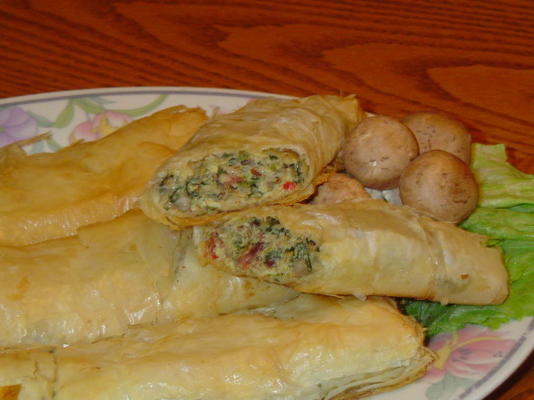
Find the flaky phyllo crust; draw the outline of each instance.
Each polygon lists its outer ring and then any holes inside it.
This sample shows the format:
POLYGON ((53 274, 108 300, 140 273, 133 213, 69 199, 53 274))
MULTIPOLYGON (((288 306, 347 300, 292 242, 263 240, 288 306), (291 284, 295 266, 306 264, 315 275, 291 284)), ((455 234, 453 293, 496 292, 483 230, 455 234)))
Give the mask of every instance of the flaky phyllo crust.
POLYGON ((248 278, 241 278, 210 267, 201 267, 188 248, 182 249, 176 254, 177 239, 188 232, 179 233, 149 219, 138 210, 133 210, 109 222, 79 228, 77 235, 22 247, 0 246, 0 347, 17 347, 41 345, 68 345, 92 342, 106 337, 123 335, 132 324, 158 324, 188 317, 205 317, 266 305, 294 297, 297 293, 288 288, 248 278))
POLYGON ((183 145, 196 131, 206 117, 202 109, 176 106, 130 123, 108 136, 93 142, 78 142, 55 153, 26 154, 22 148, 26 142, 15 143, 0 149, 0 245, 22 246, 75 234, 79 227, 116 218, 132 208, 157 167, 183 145))
POLYGON ((487 246, 487 237, 465 231, 451 224, 437 221, 421 215, 408 207, 399 207, 380 200, 350 200, 342 203, 320 205, 300 204, 289 207, 266 206, 231 214, 210 225, 195 227, 192 244, 205 262, 232 273, 287 285, 303 292, 333 295, 381 295, 407 297, 462 304, 500 304, 507 296, 507 274, 500 251, 496 248, 487 246), (269 259, 264 250, 268 249, 283 254, 299 252, 295 246, 287 247, 297 237, 309 269, 296 271, 269 259), (270 233, 252 239, 254 243, 242 238, 242 227, 246 224, 261 226, 261 220, 279 221, 275 229, 269 228, 270 233), (275 231, 285 236, 273 249, 271 243, 275 231))
MULTIPOLYGON (((304 167, 305 171, 302 181, 295 190, 286 192, 282 191, 276 197, 269 200, 268 204, 292 204, 305 199, 314 192, 315 186, 323 182, 328 171, 327 167, 339 152, 345 136, 362 118, 363 113, 355 96, 341 97, 329 95, 322 96, 316 95, 309 97, 289 100, 270 98, 252 101, 237 111, 227 114, 216 116, 204 124, 189 142, 176 154, 162 165, 153 178, 141 201, 141 207, 146 214, 155 220, 176 228, 202 224, 218 218, 228 210, 221 209, 217 212, 193 215, 176 207, 169 206, 161 192, 162 182, 168 177, 189 169, 191 164, 214 154, 221 154, 239 151, 257 155, 263 151, 275 150, 295 154, 304 167)), ((244 208, 264 203, 260 200, 252 199, 244 208)))
POLYGON ((435 356, 423 346, 423 331, 416 322, 398 312, 393 302, 383 298, 373 298, 363 301, 351 297, 339 298, 303 295, 288 302, 239 314, 183 320, 167 325, 134 327, 121 337, 111 338, 90 344, 81 344, 49 351, 36 349, 31 351, 7 350, 0 354, 0 399, 108 400, 154 400, 159 399, 204 400, 263 400, 290 399, 294 400, 351 399, 391 389, 410 382, 422 375, 435 356))

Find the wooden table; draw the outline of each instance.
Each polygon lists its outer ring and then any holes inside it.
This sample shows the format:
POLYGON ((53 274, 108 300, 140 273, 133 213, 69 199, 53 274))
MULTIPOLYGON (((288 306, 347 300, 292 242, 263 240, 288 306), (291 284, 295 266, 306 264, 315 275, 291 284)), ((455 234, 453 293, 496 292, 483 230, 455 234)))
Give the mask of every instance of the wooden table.
MULTIPOLYGON (((507 144, 510 160, 523 171, 534 173, 534 4, 531 0, 487 1, 414 0, 390 1, 269 0, 257 1, 84 0, 1 0, 0 5, 0 50, 1 98, 58 90, 121 86, 198 86, 255 90, 294 95, 318 93, 356 93, 369 111, 397 116, 416 110, 436 109, 451 113, 468 125, 476 141, 507 144)), ((534 376, 531 360, 488 399, 494 400, 534 398, 534 376)))

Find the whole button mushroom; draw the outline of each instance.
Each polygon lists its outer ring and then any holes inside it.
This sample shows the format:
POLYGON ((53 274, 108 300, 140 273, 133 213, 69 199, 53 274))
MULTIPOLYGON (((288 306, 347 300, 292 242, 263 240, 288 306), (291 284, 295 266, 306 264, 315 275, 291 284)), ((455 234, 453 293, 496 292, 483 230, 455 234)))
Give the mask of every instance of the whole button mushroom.
POLYGON ((383 190, 397 187, 400 174, 404 169, 419 153, 417 142, 411 131, 396 119, 385 116, 373 116, 365 119, 348 135, 343 151, 343 159, 346 171, 357 179, 366 187, 383 190))
POLYGON ((421 154, 431 150, 441 150, 446 151, 456 156, 468 164, 470 160, 471 146, 471 137, 465 125, 458 120, 441 113, 433 112, 421 112, 408 115, 401 120, 413 133, 417 140, 421 154))
POLYGON ((400 196, 403 204, 414 208, 439 220, 454 223, 459 223, 469 216, 476 207, 478 200, 478 186, 474 176, 467 164, 454 155, 441 150, 433 150, 422 154, 409 164, 401 175, 399 185, 400 196))

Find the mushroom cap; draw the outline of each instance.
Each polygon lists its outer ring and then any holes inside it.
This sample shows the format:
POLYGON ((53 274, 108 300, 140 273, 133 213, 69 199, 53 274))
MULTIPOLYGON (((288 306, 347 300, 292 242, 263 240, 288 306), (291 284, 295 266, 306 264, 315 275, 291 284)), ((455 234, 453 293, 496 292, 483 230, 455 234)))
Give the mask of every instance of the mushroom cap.
POLYGON ((453 223, 459 223, 470 215, 478 203, 478 185, 473 174, 467 164, 457 157, 447 152, 440 150, 432 150, 422 154, 409 164, 401 175, 399 184, 400 196, 404 205, 410 206, 437 219, 453 223))
POLYGON ((414 134, 418 142, 420 154, 432 150, 441 150, 449 152, 469 164, 471 152, 471 136, 463 123, 456 119, 442 113, 434 112, 418 112, 406 116, 401 120, 414 134))
POLYGON ((365 119, 348 135, 343 152, 343 157, 346 170, 366 187, 383 190, 397 187, 400 174, 409 163, 418 155, 419 151, 416 139, 410 130, 396 119, 385 116, 373 116, 365 119))

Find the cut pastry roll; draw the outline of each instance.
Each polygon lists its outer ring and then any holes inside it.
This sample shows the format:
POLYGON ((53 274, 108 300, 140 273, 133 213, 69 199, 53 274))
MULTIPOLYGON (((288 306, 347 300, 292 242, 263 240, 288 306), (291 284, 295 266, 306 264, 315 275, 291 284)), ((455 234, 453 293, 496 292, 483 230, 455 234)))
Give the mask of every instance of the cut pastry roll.
POLYGON ((233 113, 217 116, 203 125, 186 146, 166 162, 155 175, 140 204, 148 217, 177 228, 198 224, 217 218, 220 214, 263 204, 290 204, 305 199, 313 193, 315 185, 322 181, 325 167, 332 161, 340 149, 346 133, 359 122, 363 114, 358 102, 354 97, 316 96, 290 100, 269 98, 253 101, 233 113))
POLYGON ((191 241, 183 239, 191 235, 191 230, 187 229, 179 232, 178 242, 185 247, 178 247, 176 251, 177 256, 173 262, 173 268, 170 288, 165 293, 158 316, 157 322, 162 323, 190 317, 198 317, 213 316, 265 306, 289 300, 296 297, 299 293, 285 286, 261 281, 253 278, 239 277, 220 270, 208 265, 202 266, 194 249, 187 244, 191 241))
MULTIPOLYGON (((412 381, 424 374, 434 355, 423 346, 423 330, 411 319, 399 313, 392 302, 378 297, 363 301, 352 298, 340 299, 304 295, 286 303, 245 313, 200 319, 191 319, 172 324, 131 328, 123 337, 106 339, 95 343, 56 349, 53 353, 56 373, 47 386, 31 384, 41 378, 24 369, 25 376, 17 378, 10 370, 10 363, 1 361, 16 358, 13 354, 0 354, 0 377, 11 376, 0 383, 20 387, 22 393, 28 386, 27 396, 13 397, 18 400, 50 399, 52 392, 54 400, 150 400, 169 399, 192 400, 290 400, 349 399, 396 388, 412 381)), ((20 361, 32 357, 32 352, 17 355, 20 361)), ((37 371, 40 365, 38 359, 34 362, 37 371)))
POLYGON ((108 222, 81 228, 76 236, 54 240, 23 247, 0 247, 0 346, 59 345, 88 342, 111 336, 122 335, 131 324, 156 323, 194 316, 208 316, 261 306, 295 297, 297 293, 286 287, 257 281, 251 278, 240 278, 209 267, 201 267, 190 252, 180 252, 180 257, 176 257, 177 234, 166 227, 147 218, 139 211, 131 211, 121 217, 108 222))
POLYGON ((28 141, 11 144, 0 149, 0 245, 22 246, 62 237, 74 235, 79 227, 111 220, 132 209, 147 183, 157 168, 162 163, 184 144, 196 131, 206 117, 203 110, 176 106, 135 121, 96 141, 84 143, 78 142, 56 152, 27 155, 21 147, 28 141))
POLYGON ((383 295, 435 300, 444 303, 477 304, 499 304, 507 297, 507 275, 500 251, 486 246, 487 238, 461 229, 453 225, 432 220, 408 208, 391 205, 380 200, 350 200, 339 204, 280 206, 263 207, 229 215, 209 225, 195 227, 194 245, 203 260, 225 271, 241 276, 247 276, 290 286, 304 292, 334 295, 383 295))

